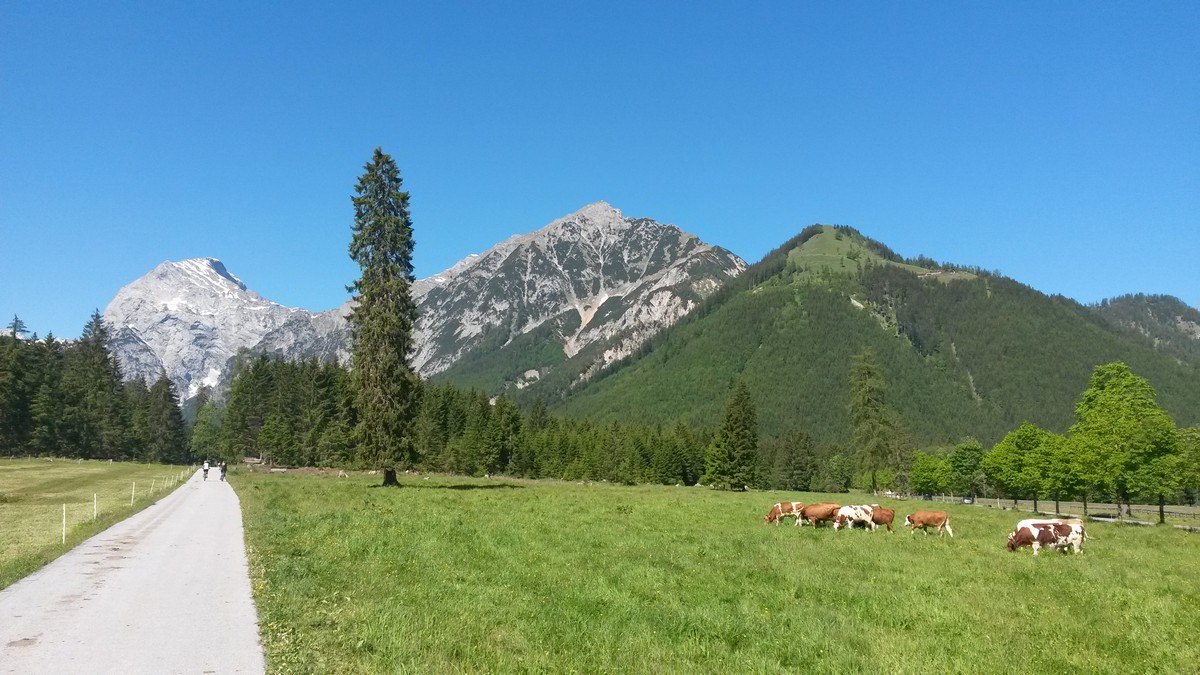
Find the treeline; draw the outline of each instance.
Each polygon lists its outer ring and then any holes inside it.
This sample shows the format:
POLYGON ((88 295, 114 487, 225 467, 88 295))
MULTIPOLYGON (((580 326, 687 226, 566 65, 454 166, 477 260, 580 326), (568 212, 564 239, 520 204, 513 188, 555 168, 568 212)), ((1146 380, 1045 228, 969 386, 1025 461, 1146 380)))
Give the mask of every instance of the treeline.
POLYGON ((908 477, 910 488, 917 492, 970 494, 1034 500, 1040 499, 1097 501, 1102 500, 1128 504, 1134 500, 1164 503, 1182 501, 1194 504, 1200 496, 1200 428, 1177 428, 1170 416, 1157 405, 1151 383, 1131 372, 1127 365, 1117 362, 1097 367, 1076 408, 1076 420, 1066 435, 1056 434, 1027 422, 1009 433, 987 453, 977 442, 966 442, 953 447, 915 453, 908 477))
MULTIPOLYGON (((693 486, 704 480, 707 471, 712 482, 718 473, 705 463, 720 434, 720 429, 696 428, 680 422, 664 425, 605 423, 550 415, 540 400, 522 409, 506 396, 490 397, 480 390, 423 382, 414 430, 414 469, 476 476, 489 475, 693 486)), ((275 465, 357 468, 375 468, 369 458, 360 454, 353 439, 357 418, 348 370, 334 364, 280 361, 259 355, 238 365, 229 398, 224 405, 211 401, 200 406, 193 431, 192 449, 197 457, 221 457, 233 462, 252 456, 275 465)), ((768 489, 843 491, 849 489, 854 471, 853 458, 839 447, 820 445, 801 433, 759 443, 755 434, 740 462, 736 485, 768 489)), ((739 405, 753 407, 745 398, 739 405)))
MULTIPOLYGON (((679 421, 669 425, 605 423, 549 415, 540 401, 522 411, 512 400, 446 384, 423 383, 413 435, 415 461, 408 468, 465 475, 505 475, 532 478, 694 485, 830 492, 875 486, 910 492, 1029 498, 1195 501, 1200 483, 1200 429, 1178 429, 1155 402, 1153 388, 1119 362, 1098 368, 1077 409, 1078 419, 1068 436, 1058 436, 1026 422, 988 451, 975 439, 917 451, 902 424, 884 407, 873 430, 855 434, 855 447, 818 443, 800 430, 760 439, 755 408, 746 386, 738 384, 726 405, 725 422, 714 428, 696 428, 679 421)), ((240 365, 226 406, 209 401, 200 408, 193 435, 193 452, 208 457, 258 457, 274 465, 375 468, 357 451, 353 433, 357 422, 348 371, 334 364, 280 361, 261 356, 240 365)), ((864 357, 849 379, 853 389, 881 399, 884 386, 876 364, 864 357)), ((860 428, 872 415, 852 414, 860 428)))
POLYGON ((0 455, 29 455, 184 464, 190 461, 187 432, 175 392, 165 373, 149 389, 139 378, 124 383, 117 363, 108 349, 109 333, 97 310, 93 313, 78 341, 58 342, 51 333, 41 340, 34 335, 26 339, 24 323, 16 316, 8 326, 8 334, 0 337, 0 455))
MULTIPOLYGON (((680 424, 669 428, 591 422, 551 417, 539 402, 524 412, 505 396, 490 398, 481 391, 425 382, 421 384, 420 401, 413 434, 416 460, 410 468, 467 475, 497 475, 574 480, 606 480, 633 483, 695 484, 703 472, 703 451, 710 437, 680 424)), ((249 456, 277 465, 376 468, 358 451, 353 437, 358 418, 348 371, 335 364, 281 361, 259 356, 237 367, 229 399, 224 406, 210 401, 200 407, 192 436, 194 452, 235 460, 249 456)))

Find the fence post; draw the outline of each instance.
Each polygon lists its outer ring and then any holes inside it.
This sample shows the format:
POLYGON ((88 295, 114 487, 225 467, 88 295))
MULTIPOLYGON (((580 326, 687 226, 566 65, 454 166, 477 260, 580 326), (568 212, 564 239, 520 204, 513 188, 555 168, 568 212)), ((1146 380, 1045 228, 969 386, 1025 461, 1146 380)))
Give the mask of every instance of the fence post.
POLYGON ((97 495, 98 494, 94 493, 93 498, 93 522, 97 521, 98 507, 98 502, 97 495))
POLYGON ((65 502, 62 506, 62 544, 66 545, 65 544, 66 526, 66 506, 65 502))
POLYGON ((134 503, 134 501, 136 494, 136 481, 134 481, 131 493, 131 496, 130 507, 132 507, 134 503))

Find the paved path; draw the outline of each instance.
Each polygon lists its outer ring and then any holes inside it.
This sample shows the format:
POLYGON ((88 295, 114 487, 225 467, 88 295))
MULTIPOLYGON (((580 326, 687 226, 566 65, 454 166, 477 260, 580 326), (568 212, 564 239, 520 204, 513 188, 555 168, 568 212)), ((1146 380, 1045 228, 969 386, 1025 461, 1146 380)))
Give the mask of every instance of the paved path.
POLYGON ((245 556, 241 515, 236 495, 215 470, 202 482, 199 472, 177 490, 135 515, 95 536, 36 573, 0 592, 0 673, 38 674, 101 673, 264 673, 264 663, 245 556))

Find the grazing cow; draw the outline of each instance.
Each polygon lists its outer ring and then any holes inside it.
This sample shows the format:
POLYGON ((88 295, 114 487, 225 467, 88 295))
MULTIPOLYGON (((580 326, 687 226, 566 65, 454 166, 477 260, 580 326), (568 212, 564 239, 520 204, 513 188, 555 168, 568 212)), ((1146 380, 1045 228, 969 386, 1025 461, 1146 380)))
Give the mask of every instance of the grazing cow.
POLYGON ((888 531, 895 533, 892 527, 895 511, 892 509, 883 508, 877 505, 872 505, 872 521, 875 526, 873 530, 880 525, 886 525, 888 531))
POLYGON ((1081 555, 1083 543, 1087 538, 1084 526, 1076 519, 1068 519, 1077 522, 1055 521, 1046 521, 1029 523, 1022 521, 1008 538, 1007 547, 1010 552, 1024 546, 1031 546, 1036 557, 1042 547, 1049 547, 1066 553, 1069 548, 1081 555))
POLYGON ((800 511, 804 505, 799 502, 781 502, 775 504, 764 518, 764 523, 769 524, 774 522, 777 526, 784 517, 791 516, 797 518, 797 522, 800 517, 800 511))
POLYGON ((1083 521, 1078 518, 1066 518, 1062 519, 1052 518, 1031 518, 1019 521, 1015 529, 1020 529, 1027 526, 1045 524, 1062 523, 1070 525, 1083 525, 1083 521))
POLYGON ((948 513, 941 511, 930 511, 922 510, 906 516, 905 525, 912 528, 910 534, 915 534, 916 528, 921 528, 926 535, 928 534, 928 527, 936 527, 940 536, 943 536, 943 530, 949 533, 952 539, 954 535, 948 519, 948 513))
POLYGON ((849 505, 840 507, 835 517, 834 524, 835 530, 845 527, 852 527, 856 524, 862 524, 866 527, 874 529, 875 525, 872 520, 872 507, 865 505, 849 505))
POLYGON ((797 525, 801 525, 803 521, 808 520, 815 528, 821 522, 831 522, 836 518, 840 505, 833 503, 815 503, 804 506, 797 521, 797 525))

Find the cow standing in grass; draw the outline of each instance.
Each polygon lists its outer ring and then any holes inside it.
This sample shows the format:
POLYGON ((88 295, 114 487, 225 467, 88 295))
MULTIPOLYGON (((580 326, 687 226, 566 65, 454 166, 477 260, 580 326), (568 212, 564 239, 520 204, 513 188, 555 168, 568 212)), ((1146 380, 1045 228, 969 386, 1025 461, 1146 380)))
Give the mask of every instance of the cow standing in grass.
POLYGON ((872 520, 874 527, 871 529, 875 529, 880 525, 886 525, 887 530, 894 533, 892 525, 895 513, 894 509, 883 508, 878 505, 872 505, 872 520))
POLYGON ((952 539, 954 535, 948 519, 948 513, 941 511, 926 511, 922 510, 906 516, 905 525, 912 528, 910 534, 915 534, 915 529, 920 528, 928 535, 928 527, 936 527, 940 536, 944 536, 944 532, 948 532, 952 539))
POLYGON ((857 524, 874 529, 875 525, 872 519, 872 507, 867 505, 850 505, 840 507, 835 517, 834 524, 835 530, 845 527, 852 527, 857 524))
POLYGON ((1029 519, 1020 522, 1015 530, 1008 537, 1007 548, 1011 552, 1021 547, 1031 546, 1036 557, 1042 547, 1049 547, 1066 553, 1069 549, 1081 555, 1083 543, 1086 539, 1086 533, 1082 524, 1078 519, 1062 520, 1047 520, 1029 519))
POLYGON ((1015 529, 1019 529, 1034 525, 1062 523, 1069 525, 1083 525, 1083 521, 1078 518, 1030 518, 1019 521, 1015 529))
POLYGON ((834 503, 814 503, 806 506, 801 510, 801 514, 797 524, 800 525, 803 521, 807 521, 815 527, 821 522, 833 522, 841 505, 834 503))
POLYGON ((786 517, 791 516, 796 518, 796 523, 799 524, 800 520, 800 512, 804 505, 799 502, 781 502, 775 504, 764 518, 764 523, 768 524, 773 523, 777 525, 786 517))

